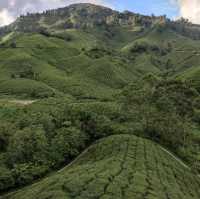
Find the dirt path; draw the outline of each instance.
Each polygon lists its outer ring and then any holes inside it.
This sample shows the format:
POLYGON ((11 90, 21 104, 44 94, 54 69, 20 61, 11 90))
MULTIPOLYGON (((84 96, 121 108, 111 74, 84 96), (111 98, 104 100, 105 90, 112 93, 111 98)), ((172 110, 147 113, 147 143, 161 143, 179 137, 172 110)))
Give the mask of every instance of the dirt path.
POLYGON ((169 151, 161 146, 160 147, 163 151, 167 153, 172 157, 174 158, 172 159, 174 159, 178 162, 184 167, 190 170, 192 169, 187 165, 180 159, 173 154, 169 151))
POLYGON ((22 105, 26 106, 24 105, 29 105, 37 101, 38 100, 8 100, 8 102, 16 104, 22 105))

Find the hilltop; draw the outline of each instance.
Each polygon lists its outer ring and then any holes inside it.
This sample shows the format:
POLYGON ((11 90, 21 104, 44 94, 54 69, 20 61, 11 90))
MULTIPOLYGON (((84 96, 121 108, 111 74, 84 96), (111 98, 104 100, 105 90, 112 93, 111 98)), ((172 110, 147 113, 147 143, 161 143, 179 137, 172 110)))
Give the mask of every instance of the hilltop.
POLYGON ((51 10, 44 11, 43 13, 27 13, 27 15, 21 15, 15 22, 8 26, 1 28, 0 33, 3 34, 7 33, 11 31, 30 32, 35 32, 47 30, 55 31, 56 30, 64 30, 73 28, 78 29, 88 29, 100 27, 111 28, 119 26, 132 28, 134 26, 139 26, 143 28, 149 28, 159 24, 165 25, 169 28, 177 32, 186 36, 198 39, 200 34, 200 25, 191 24, 188 20, 182 19, 176 21, 172 21, 165 16, 166 15, 160 16, 147 16, 132 12, 128 11, 121 12, 110 9, 102 6, 85 3, 81 3, 79 4, 73 4, 67 7, 51 10))
POLYGON ((60 30, 73 28, 78 29, 83 29, 92 28, 100 26, 126 26, 130 27, 139 24, 143 25, 145 27, 149 27, 156 23, 159 23, 169 21, 165 16, 156 17, 154 16, 151 17, 133 13, 128 11, 124 11, 123 13, 101 6, 85 3, 80 4, 74 4, 67 7, 53 10, 48 10, 42 13, 32 13, 34 14, 29 13, 25 15, 20 16, 15 22, 7 27, 7 29, 26 32, 38 31, 43 28, 53 30, 61 29, 60 30))

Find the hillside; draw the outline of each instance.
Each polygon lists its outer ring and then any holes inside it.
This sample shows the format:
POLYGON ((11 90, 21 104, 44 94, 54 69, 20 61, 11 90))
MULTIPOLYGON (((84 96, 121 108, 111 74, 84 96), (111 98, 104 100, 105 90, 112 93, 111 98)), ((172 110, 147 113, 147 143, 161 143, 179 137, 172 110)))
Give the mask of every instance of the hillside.
POLYGON ((70 165, 49 177, 35 184, 25 188, 21 191, 3 196, 2 199, 34 199, 38 198, 42 199, 47 198, 70 198, 82 198, 86 199, 93 198, 136 198, 141 199, 145 197, 147 199, 156 198, 154 199, 167 198, 171 199, 180 198, 187 199, 192 198, 197 199, 200 197, 199 186, 200 181, 198 177, 193 176, 190 172, 171 156, 164 151, 156 144, 144 139, 138 138, 134 136, 122 135, 112 136, 99 141, 90 147, 70 165))
MULTIPOLYGON (((163 16, 159 17, 150 17, 128 12, 120 13, 107 8, 90 4, 76 4, 68 7, 55 10, 47 11, 41 14, 29 14, 26 16, 22 16, 9 26, 1 29, 5 34, 2 35, 0 53, 0 68, 1 72, 0 81, 0 92, 5 95, 14 95, 35 98, 41 98, 58 95, 69 94, 79 98, 100 98, 111 99, 114 94, 118 93, 119 89, 146 73, 162 74, 165 73, 182 78, 191 80, 196 79, 193 74, 192 69, 198 70, 199 56, 199 41, 192 38, 192 29, 189 36, 185 31, 180 32, 171 27, 187 26, 192 28, 192 25, 181 22, 176 22, 177 26, 168 19, 163 16), (183 76, 189 69, 191 75, 183 76)), ((198 25, 194 33, 198 34, 198 25)))
POLYGON ((99 198, 106 199, 110 198, 157 199, 200 199, 200 193, 198 189, 200 182, 198 176, 200 172, 200 86, 199 82, 200 74, 200 26, 192 24, 185 20, 172 21, 163 16, 145 16, 127 11, 119 12, 105 7, 89 4, 76 4, 63 8, 21 16, 13 23, 8 26, 0 28, 0 194, 2 199, 60 198, 93 199, 99 198))

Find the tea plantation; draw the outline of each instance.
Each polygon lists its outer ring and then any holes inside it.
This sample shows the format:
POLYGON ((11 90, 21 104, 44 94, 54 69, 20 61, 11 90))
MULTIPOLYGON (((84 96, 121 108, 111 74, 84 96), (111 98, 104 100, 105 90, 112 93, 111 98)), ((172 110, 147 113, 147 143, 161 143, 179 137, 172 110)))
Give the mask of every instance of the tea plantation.
POLYGON ((165 16, 146 16, 126 11, 120 12, 100 6, 89 4, 78 4, 54 10, 48 10, 41 13, 22 15, 13 23, 5 27, 0 28, 0 199, 200 199, 200 193, 200 132, 200 49, 200 26, 192 24, 183 19, 172 21, 165 16))
POLYGON ((183 166, 170 155, 163 151, 160 146, 148 140, 128 135, 116 135, 100 140, 85 151, 71 164, 65 168, 39 182, 25 188, 20 191, 14 192, 1 197, 3 199, 41 199, 52 198, 59 199, 63 198, 70 199, 91 199, 95 198, 106 199, 115 198, 120 199, 124 198, 149 199, 198 199, 200 196, 200 192, 199 188, 200 184, 200 178, 191 174, 189 170, 183 166))

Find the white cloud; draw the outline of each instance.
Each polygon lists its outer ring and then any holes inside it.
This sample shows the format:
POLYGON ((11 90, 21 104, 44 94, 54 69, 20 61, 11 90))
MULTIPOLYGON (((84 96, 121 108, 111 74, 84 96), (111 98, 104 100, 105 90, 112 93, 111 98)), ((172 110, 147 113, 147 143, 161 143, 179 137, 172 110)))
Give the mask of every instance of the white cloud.
POLYGON ((5 26, 3 25, 7 25, 14 21, 14 19, 9 13, 7 9, 4 9, 0 11, 0 25, 5 26))
POLYGON ((176 0, 178 4, 178 5, 180 8, 180 15, 183 17, 188 19, 192 22, 198 24, 200 24, 200 0, 176 0))

